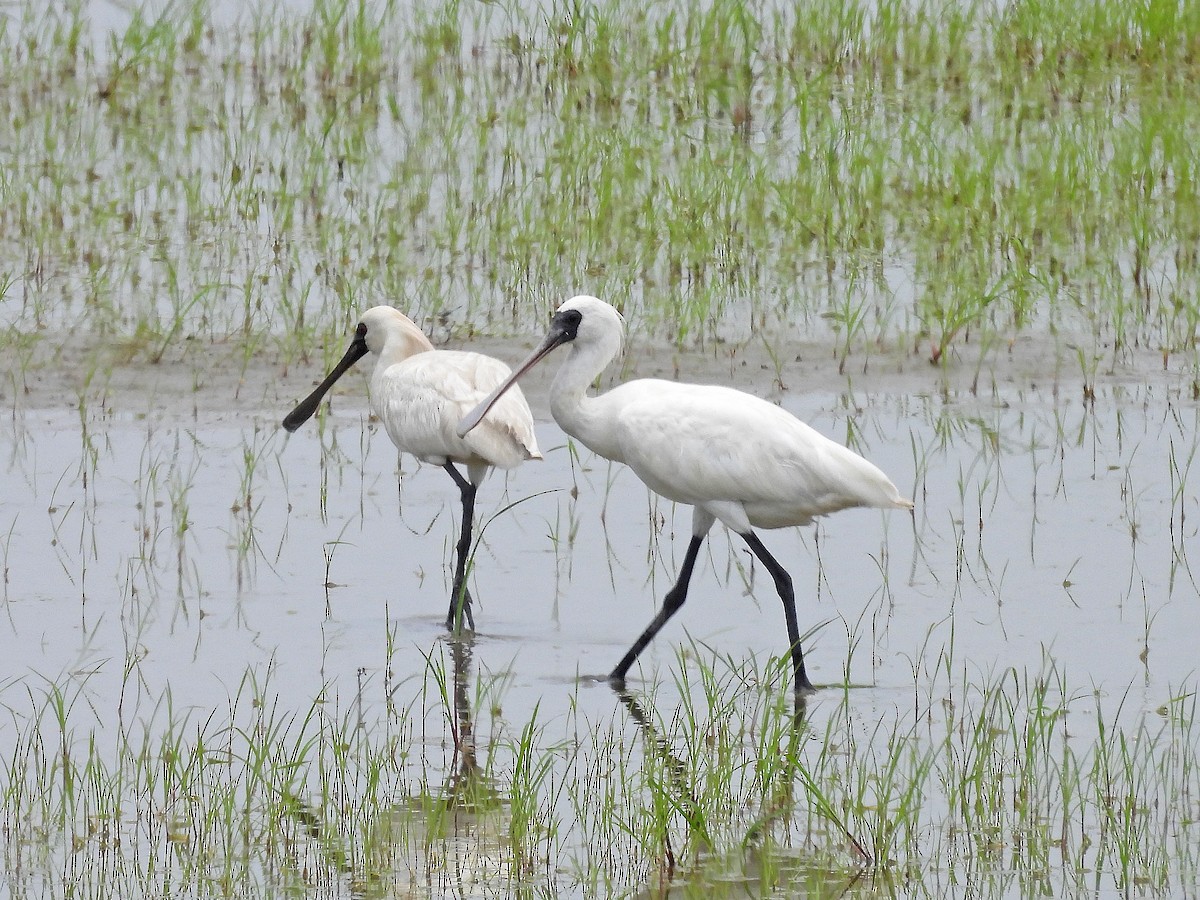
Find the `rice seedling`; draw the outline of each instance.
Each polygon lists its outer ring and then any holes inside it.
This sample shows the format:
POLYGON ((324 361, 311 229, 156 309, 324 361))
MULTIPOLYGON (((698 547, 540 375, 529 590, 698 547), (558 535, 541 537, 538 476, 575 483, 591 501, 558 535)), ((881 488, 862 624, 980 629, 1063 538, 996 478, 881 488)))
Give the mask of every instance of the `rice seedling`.
POLYGON ((230 532, 231 538, 230 548, 235 554, 239 588, 244 578, 252 574, 254 565, 259 558, 270 560, 259 538, 260 530, 256 523, 256 515, 263 502, 262 498, 255 499, 255 487, 260 477, 259 468, 267 450, 274 439, 274 434, 263 431, 256 427, 248 438, 243 437, 241 450, 242 464, 239 486, 229 509, 235 523, 230 532))
POLYGON ((9 596, 10 571, 9 558, 10 550, 12 546, 14 532, 17 526, 19 516, 14 516, 12 522, 4 536, 3 550, 0 554, 0 558, 3 569, 3 581, 4 599, 6 603, 9 596))

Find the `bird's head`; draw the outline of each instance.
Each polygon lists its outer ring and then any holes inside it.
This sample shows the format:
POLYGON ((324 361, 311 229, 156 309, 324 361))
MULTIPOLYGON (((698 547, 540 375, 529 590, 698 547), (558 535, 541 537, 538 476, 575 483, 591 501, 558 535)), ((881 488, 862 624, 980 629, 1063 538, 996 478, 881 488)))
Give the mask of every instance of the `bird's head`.
POLYGON ((555 347, 568 342, 575 342, 578 347, 606 344, 612 357, 620 353, 624 332, 624 320, 620 313, 608 303, 593 296, 579 295, 564 302, 555 313, 543 345, 544 355, 555 347))
POLYGON ((376 306, 365 311, 357 325, 349 347, 343 357, 320 385, 293 409, 283 421, 283 427, 290 432, 296 430, 314 414, 324 396, 337 380, 368 352, 382 354, 385 347, 390 345, 389 354, 393 352, 402 359, 419 352, 434 349, 428 339, 408 317, 390 306, 376 306))
POLYGON ((428 338, 412 320, 398 310, 390 306, 376 306, 366 310, 361 317, 356 334, 356 341, 360 336, 364 341, 366 349, 374 354, 382 354, 384 346, 390 342, 399 350, 400 359, 434 348, 428 338))

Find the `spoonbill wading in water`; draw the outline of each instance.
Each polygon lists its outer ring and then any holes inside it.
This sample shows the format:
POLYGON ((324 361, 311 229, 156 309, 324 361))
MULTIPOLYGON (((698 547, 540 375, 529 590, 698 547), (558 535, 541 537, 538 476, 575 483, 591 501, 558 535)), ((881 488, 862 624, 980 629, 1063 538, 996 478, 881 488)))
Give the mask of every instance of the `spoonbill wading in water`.
POLYGON ((609 676, 610 681, 620 686, 635 659, 684 603, 700 544, 716 519, 741 536, 770 573, 784 606, 797 694, 812 690, 801 651, 792 579, 753 530, 810 524, 814 517, 853 507, 912 509, 913 505, 876 466, 769 402, 732 388, 643 379, 626 382, 599 396, 588 397, 587 389, 621 350, 624 320, 612 306, 592 296, 577 296, 560 306, 542 343, 516 371, 458 425, 459 435, 469 434, 522 375, 559 345, 571 343, 571 350, 553 382, 550 401, 553 417, 563 430, 602 457, 628 465, 649 488, 673 501, 693 505, 692 535, 677 582, 667 593, 661 609, 609 676))
POLYGON ((530 409, 519 389, 502 399, 489 419, 468 436, 456 434, 457 422, 496 387, 509 384, 510 369, 499 360, 473 352, 437 350, 413 321, 392 307, 378 305, 364 312, 348 350, 324 381, 283 420, 283 427, 292 433, 312 416, 326 393, 338 379, 369 351, 378 357, 370 383, 370 404, 396 447, 423 462, 443 467, 458 486, 462 502, 461 534, 457 545, 453 586, 446 627, 458 632, 464 619, 474 629, 470 594, 465 582, 477 488, 492 467, 510 469, 527 460, 543 458, 537 446, 530 409), (455 463, 467 466, 465 479, 455 463))

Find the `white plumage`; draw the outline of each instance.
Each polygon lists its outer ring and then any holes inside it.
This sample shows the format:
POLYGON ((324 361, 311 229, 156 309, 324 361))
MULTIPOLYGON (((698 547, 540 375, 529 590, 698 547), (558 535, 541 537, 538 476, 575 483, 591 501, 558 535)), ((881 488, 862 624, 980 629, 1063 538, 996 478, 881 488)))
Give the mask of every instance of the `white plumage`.
POLYGON ((391 307, 377 306, 364 312, 348 351, 323 382, 282 421, 285 428, 292 432, 314 414, 326 392, 358 359, 370 352, 378 356, 370 383, 370 405, 396 447, 425 463, 444 467, 459 487, 463 505, 462 528, 457 550, 455 575, 447 627, 460 625, 459 608, 470 625, 474 626, 465 576, 470 545, 475 491, 492 467, 510 469, 529 459, 540 459, 530 410, 520 390, 500 398, 489 420, 464 437, 455 428, 463 417, 511 375, 511 370, 501 361, 473 352, 436 350, 426 336, 408 317, 391 307), (466 479, 458 472, 455 463, 467 466, 466 479))
POLYGON ((678 581, 669 592, 658 615, 609 676, 620 684, 635 658, 683 602, 700 543, 716 519, 743 537, 772 575, 785 608, 797 691, 811 690, 800 647, 791 577, 760 542, 753 529, 806 525, 816 517, 852 507, 913 508, 880 469, 846 447, 827 438, 782 409, 758 397, 730 388, 645 379, 628 382, 592 398, 586 391, 622 347, 623 319, 612 306, 594 297, 579 296, 561 305, 543 342, 526 361, 458 426, 461 435, 487 420, 487 412, 523 374, 558 345, 571 342, 571 351, 552 383, 551 412, 563 430, 603 457, 627 464, 653 490, 669 499, 694 506, 692 538, 678 581))
POLYGON ((781 408, 759 398, 731 388, 645 379, 628 382, 592 400, 590 414, 602 417, 616 451, 609 458, 628 464, 649 488, 675 502, 698 506, 721 500, 737 502, 745 513, 730 521, 713 514, 740 533, 749 526, 767 529, 809 524, 814 517, 857 506, 902 506, 906 503, 883 473, 856 453, 828 439, 781 408))

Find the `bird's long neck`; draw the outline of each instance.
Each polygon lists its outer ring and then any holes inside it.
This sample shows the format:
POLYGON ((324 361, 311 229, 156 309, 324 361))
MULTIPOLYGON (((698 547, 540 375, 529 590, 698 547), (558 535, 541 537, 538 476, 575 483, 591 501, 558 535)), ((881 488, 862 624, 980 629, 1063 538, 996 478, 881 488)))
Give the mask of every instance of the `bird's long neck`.
POLYGON ((572 345, 570 354, 559 369, 551 389, 551 411, 555 420, 564 431, 596 453, 620 461, 620 455, 614 445, 611 425, 604 396, 588 397, 588 389, 620 349, 619 337, 615 344, 572 345))

